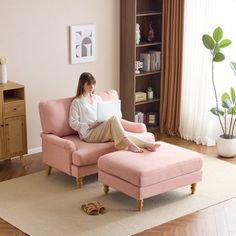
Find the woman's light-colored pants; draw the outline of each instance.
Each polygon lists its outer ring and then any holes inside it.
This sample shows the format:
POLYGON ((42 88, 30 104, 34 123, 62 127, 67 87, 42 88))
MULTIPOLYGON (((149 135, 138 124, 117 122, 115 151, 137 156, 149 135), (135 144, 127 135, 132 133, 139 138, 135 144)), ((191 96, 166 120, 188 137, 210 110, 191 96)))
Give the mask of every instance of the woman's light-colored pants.
POLYGON ((98 143, 110 141, 114 141, 115 148, 119 149, 123 149, 127 147, 127 142, 124 142, 124 138, 130 139, 131 141, 135 143, 138 147, 143 148, 145 147, 147 142, 146 142, 135 137, 129 134, 127 134, 122 126, 120 121, 116 116, 112 116, 111 118, 105 121, 98 126, 92 129, 84 139, 86 142, 93 143, 98 143))

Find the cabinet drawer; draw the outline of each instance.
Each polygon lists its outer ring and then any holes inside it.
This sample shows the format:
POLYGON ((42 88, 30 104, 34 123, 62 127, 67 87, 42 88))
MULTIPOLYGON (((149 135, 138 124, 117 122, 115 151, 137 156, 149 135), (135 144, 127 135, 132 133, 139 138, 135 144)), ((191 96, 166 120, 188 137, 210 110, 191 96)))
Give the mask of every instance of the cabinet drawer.
POLYGON ((25 113, 25 108, 24 101, 19 101, 17 102, 13 102, 5 103, 4 106, 4 116, 5 118, 10 117, 18 116, 20 115, 24 115, 25 113))

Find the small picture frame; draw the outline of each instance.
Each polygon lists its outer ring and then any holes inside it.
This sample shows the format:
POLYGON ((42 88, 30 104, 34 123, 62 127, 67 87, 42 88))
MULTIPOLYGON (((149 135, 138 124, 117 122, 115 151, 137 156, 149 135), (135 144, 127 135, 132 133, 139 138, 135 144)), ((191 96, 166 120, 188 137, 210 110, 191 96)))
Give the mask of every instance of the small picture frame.
POLYGON ((146 124, 149 126, 157 126, 157 113, 155 112, 148 112, 147 115, 146 124))
POLYGON ((90 24, 92 25, 82 25, 70 26, 70 42, 71 60, 71 64, 75 64, 80 63, 95 61, 96 59, 95 45, 96 35, 96 28, 94 24, 90 24))

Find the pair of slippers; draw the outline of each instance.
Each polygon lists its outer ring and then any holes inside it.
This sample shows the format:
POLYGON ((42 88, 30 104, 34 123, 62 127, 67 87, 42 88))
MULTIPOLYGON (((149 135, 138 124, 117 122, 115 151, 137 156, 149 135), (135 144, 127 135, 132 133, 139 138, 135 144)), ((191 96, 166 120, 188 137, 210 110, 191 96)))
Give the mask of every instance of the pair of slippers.
POLYGON ((102 214, 106 213, 106 210, 104 206, 101 206, 103 205, 99 202, 94 202, 96 203, 91 202, 93 203, 83 204, 81 207, 82 210, 89 215, 95 215, 102 214))

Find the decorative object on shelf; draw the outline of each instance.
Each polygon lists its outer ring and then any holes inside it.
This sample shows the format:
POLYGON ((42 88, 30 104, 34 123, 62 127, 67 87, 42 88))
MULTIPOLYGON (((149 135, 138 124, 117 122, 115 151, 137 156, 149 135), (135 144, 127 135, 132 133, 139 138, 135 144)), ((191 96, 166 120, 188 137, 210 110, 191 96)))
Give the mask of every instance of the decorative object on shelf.
POLYGON ((136 74, 140 74, 140 70, 138 70, 143 68, 143 62, 139 61, 136 61, 135 64, 135 72, 136 74))
POLYGON ((135 115, 135 122, 138 123, 146 123, 146 114, 145 114, 142 112, 137 111, 135 115))
POLYGON ((7 64, 6 66, 7 61, 6 57, 2 57, 4 56, 0 57, 0 83, 3 84, 7 83, 7 64))
POLYGON ((161 66, 161 52, 159 51, 151 50, 149 51, 150 55, 150 71, 156 71, 160 70, 161 66))
POLYGON ((140 26, 137 22, 136 24, 136 44, 137 46, 140 42, 141 38, 140 30, 140 26))
POLYGON ((143 65, 142 70, 148 72, 150 71, 150 63, 151 65, 150 60, 150 53, 140 53, 140 61, 144 62, 143 63, 143 65))
POLYGON ((96 28, 95 25, 79 25, 75 26, 70 26, 70 40, 71 46, 70 44, 71 52, 71 64, 74 64, 78 63, 95 61, 96 58, 95 47, 96 28))
POLYGON ((147 94, 144 92, 142 92, 138 91, 140 92, 135 92, 135 102, 137 102, 146 101, 147 99, 147 94))
POLYGON ((148 26, 147 39, 148 42, 153 42, 155 39, 155 34, 152 24, 152 22, 149 22, 148 26))
POLYGON ((148 100, 153 99, 154 95, 154 93, 152 89, 152 87, 148 87, 147 92, 147 98, 150 99, 148 100))
POLYGON ((155 112, 149 112, 148 111, 147 116, 146 124, 150 126, 157 126, 157 113, 155 112))

